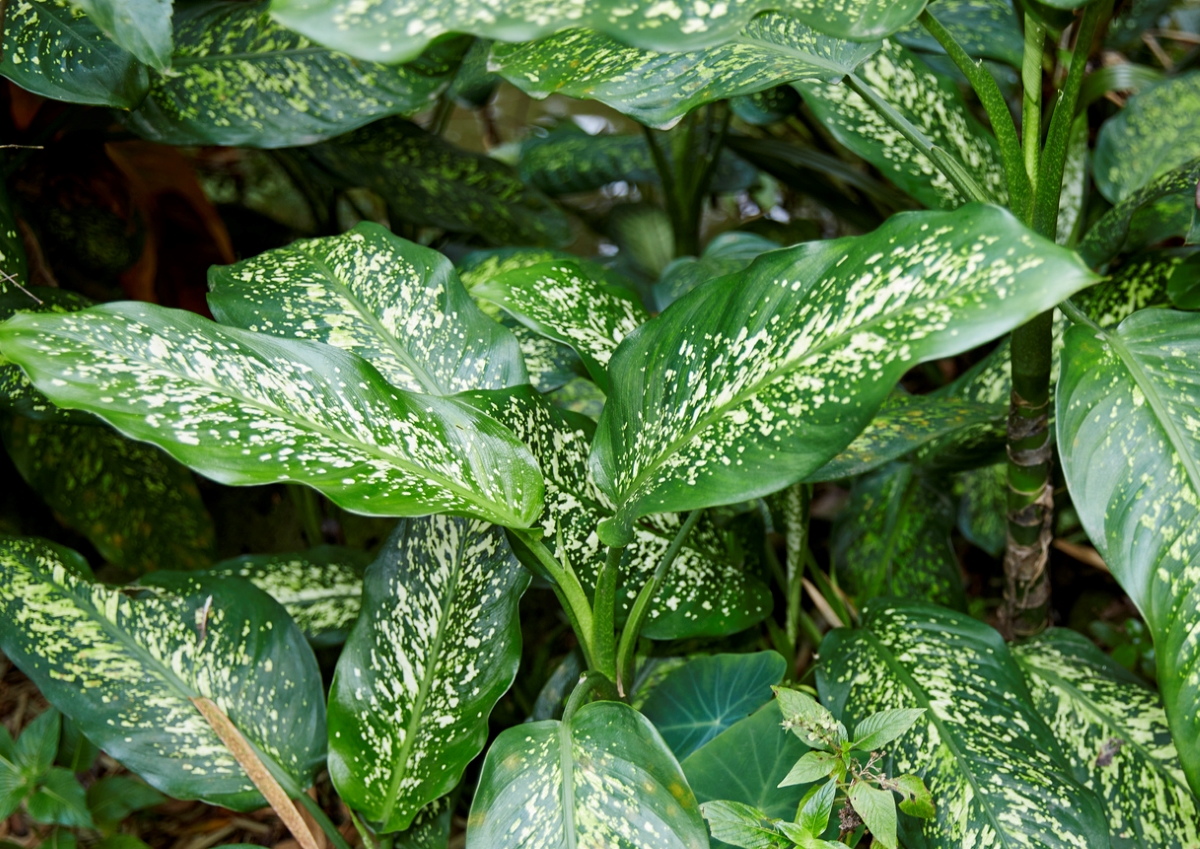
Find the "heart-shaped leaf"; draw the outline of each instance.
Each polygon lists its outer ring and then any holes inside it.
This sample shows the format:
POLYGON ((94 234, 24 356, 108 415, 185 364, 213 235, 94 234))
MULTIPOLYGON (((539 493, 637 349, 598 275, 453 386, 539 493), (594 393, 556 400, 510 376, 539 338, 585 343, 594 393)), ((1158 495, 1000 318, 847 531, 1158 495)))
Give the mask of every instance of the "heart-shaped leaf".
POLYGON ((502 732, 488 750, 472 805, 467 834, 467 849, 507 849, 519 845, 652 847, 664 849, 708 849, 707 833, 695 799, 680 768, 651 723, 628 705, 604 701, 585 705, 566 721, 550 720, 519 725, 502 732))
POLYGON ((459 39, 441 43, 408 65, 388 66, 361 62, 327 49, 271 21, 265 3, 211 2, 184 6, 175 17, 175 49, 170 72, 154 76, 146 101, 124 119, 130 128, 146 138, 166 144, 244 146, 270 148, 309 144, 336 136, 386 115, 411 115, 427 107, 449 81, 468 44, 459 39))
POLYGON ((291 795, 307 787, 325 757, 324 704, 320 674, 313 653, 280 605, 239 578, 205 579, 182 573, 156 573, 142 594, 106 588, 75 575, 55 549, 35 540, 7 537, 0 544, 0 648, 56 707, 75 720, 89 739, 162 792, 180 799, 199 799, 244 812, 264 806, 263 798, 190 699, 209 698, 229 717, 274 776, 291 795))
POLYGON ((924 778, 937 805, 935 819, 901 823, 905 844, 950 849, 987 834, 994 844, 1045 849, 1108 845, 1108 826, 1097 797, 1076 782, 1056 738, 1036 711, 1020 669, 997 632, 968 616, 925 603, 878 599, 863 608, 862 628, 833 630, 822 643, 818 682, 823 701, 849 725, 884 709, 925 708, 925 714, 904 736, 888 746, 892 775, 914 773, 924 778))
POLYGON ((172 0, 72 0, 104 34, 139 60, 161 71, 165 71, 172 66, 172 0))
POLYGON ((27 372, 36 386, 58 405, 93 412, 130 437, 151 442, 206 476, 227 483, 245 485, 289 480, 313 486, 341 506, 369 515, 419 515, 437 511, 458 512, 513 526, 528 526, 541 511, 541 477, 528 451, 509 431, 460 402, 395 390, 371 366, 357 356, 326 345, 275 338, 215 324, 190 313, 130 301, 63 315, 19 314, 0 326, 0 352, 27 372))
POLYGON ((1200 700, 1200 646, 1194 637, 1200 625, 1200 568, 1200 422, 1194 413, 1200 405, 1200 315, 1161 309, 1139 310, 1115 327, 1103 328, 1079 315, 1080 322, 1067 330, 1063 370, 1056 395, 1056 420, 1059 450, 1068 487, 1084 528, 1112 573, 1143 614, 1154 640, 1160 688, 1180 760, 1193 791, 1200 790, 1200 716, 1194 708, 1200 700))
POLYGON ((1131 237, 1131 226, 1138 214, 1152 209, 1156 202, 1180 200, 1179 207, 1193 207, 1196 188, 1200 180, 1200 158, 1196 158, 1174 170, 1164 174, 1143 187, 1137 189, 1121 200, 1088 230, 1078 249, 1081 256, 1088 265, 1094 268, 1101 266, 1116 256, 1131 237))
POLYGON ((1106 807, 1115 846, 1181 848, 1200 843, 1200 803, 1186 785, 1159 696, 1082 636, 1072 631, 1056 628, 1014 648, 1014 655, 1024 671, 1039 713, 1051 727, 1074 767, 1075 777, 1100 797, 1106 807))
POLYGON ((769 12, 750 21, 741 32, 719 45, 689 52, 658 52, 624 44, 600 32, 575 28, 535 42, 494 45, 490 65, 495 72, 530 95, 540 99, 554 93, 597 100, 648 125, 666 128, 700 105, 717 100, 772 88, 782 83, 797 81, 820 83, 839 80, 879 48, 879 42, 861 43, 824 36, 794 16, 769 12))
POLYGON ((600 530, 608 542, 627 542, 634 519, 649 513, 731 503, 769 493, 809 476, 847 446, 869 421, 904 372, 914 363, 967 350, 1038 314, 1096 279, 1073 254, 1031 233, 1006 212, 990 205, 970 205, 951 213, 898 214, 871 235, 802 245, 762 255, 745 272, 713 281, 689 294, 626 339, 609 364, 613 390, 604 408, 590 462, 596 479, 617 507, 616 522, 600 530))
POLYGON ((234 265, 213 267, 209 272, 209 305, 219 322, 279 337, 311 339, 357 353, 373 365, 393 386, 410 391, 444 395, 470 389, 495 389, 527 382, 527 377, 515 337, 480 311, 457 279, 451 263, 442 254, 400 238, 375 223, 361 223, 349 233, 333 237, 295 242, 234 265))
POLYGON ((340 796, 387 832, 406 829, 424 806, 453 789, 467 765, 483 750, 488 734, 488 714, 515 678, 521 654, 517 605, 531 576, 516 561, 500 529, 473 521, 437 516, 401 522, 368 571, 364 582, 362 611, 339 660, 329 699, 330 773, 340 796))
POLYGON ((146 68, 131 54, 109 39, 83 11, 66 0, 28 0, 9 7, 4 23, 3 57, 0 61, 0 73, 23 88, 45 97, 70 102, 128 108, 137 107, 149 89, 149 76, 146 68))

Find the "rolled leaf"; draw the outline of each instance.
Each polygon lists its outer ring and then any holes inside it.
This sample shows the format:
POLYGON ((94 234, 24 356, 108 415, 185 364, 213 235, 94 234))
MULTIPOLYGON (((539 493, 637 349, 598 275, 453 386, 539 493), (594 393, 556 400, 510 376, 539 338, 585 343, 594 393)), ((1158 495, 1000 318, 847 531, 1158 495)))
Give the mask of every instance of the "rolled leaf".
POLYGON ((567 722, 551 720, 520 725, 503 731, 488 750, 473 802, 467 832, 467 849, 509 849, 515 845, 653 847, 660 849, 708 849, 707 833, 697 803, 675 759, 649 721, 627 705, 604 700, 583 706, 567 722))
POLYGON ((179 799, 198 799, 244 812, 264 806, 263 798, 190 699, 208 697, 228 716, 282 786, 293 795, 307 787, 325 758, 324 701, 320 674, 312 651, 280 605, 240 578, 204 579, 180 573, 157 573, 145 592, 136 595, 95 584, 73 573, 54 549, 36 540, 8 537, 0 541, 0 648, 90 740, 162 792, 179 799))
POLYGON ((1076 778, 1100 797, 1107 810, 1114 846, 1177 849, 1200 844, 1200 804, 1187 786, 1159 697, 1124 668, 1096 648, 1089 640, 1070 630, 1055 628, 1014 649, 1014 655, 1024 671, 1039 713, 1052 728, 1074 768, 1076 778))
POLYGON ((527 377, 515 337, 479 310, 458 280, 451 263, 440 253, 397 237, 376 223, 364 222, 345 235, 300 241, 231 266, 215 266, 209 270, 209 306, 219 322, 274 336, 316 340, 356 353, 371 363, 394 386, 408 391, 445 395, 469 389, 490 389, 525 383, 527 377))
POLYGON ((175 16, 175 50, 170 73, 154 76, 146 102, 124 119, 129 127, 149 140, 176 145, 215 145, 271 148, 310 144, 342 134, 385 115, 411 115, 427 107, 450 79, 467 45, 460 40, 441 43, 408 65, 388 66, 360 62, 319 46, 269 19, 265 3, 218 2, 187 5, 175 16))
POLYGON ((903 844, 948 849, 988 836, 994 844, 1045 849, 1108 845, 1108 825, 1098 798, 1076 781, 1057 739, 1036 710, 1021 671, 998 632, 968 616, 925 603, 878 599, 863 609, 862 628, 833 630, 822 643, 818 682, 823 702, 849 726, 880 710, 925 708, 925 714, 903 737, 888 746, 892 775, 912 773, 923 778, 937 804, 933 820, 901 819, 903 844))
POLYGON ((19 314, 0 326, 0 352, 27 372, 37 387, 59 406, 94 412, 127 436, 155 443, 181 462, 211 478, 235 485, 290 481, 311 485, 345 508, 369 515, 416 515, 448 510, 514 526, 528 526, 541 511, 541 477, 527 449, 502 427, 460 402, 396 390, 358 356, 318 343, 284 340, 217 325, 190 313, 130 301, 63 315, 19 314))
POLYGON ((488 737, 488 714, 514 680, 521 656, 518 603, 530 577, 513 556, 501 530, 476 521, 437 516, 401 522, 369 569, 364 582, 362 612, 339 659, 329 698, 330 774, 340 796, 386 832, 407 829, 422 808, 454 788, 467 765, 482 751, 488 737))
POLYGON ((1184 207, 1193 204, 1197 184, 1200 180, 1200 158, 1196 158, 1172 171, 1162 175, 1143 187, 1134 191, 1117 203, 1088 230, 1078 249, 1081 256, 1087 264, 1094 268, 1106 263, 1119 253, 1131 233, 1131 225, 1139 213, 1150 210, 1157 201, 1182 199, 1184 207))
POLYGON ((0 74, 27 90, 48 98, 70 102, 126 108, 137 107, 149 89, 149 75, 145 66, 130 53, 109 39, 83 11, 66 0, 28 0, 9 6, 4 22, 3 56, 0 60, 0 74))
POLYGON ((1200 646, 1194 637, 1200 625, 1200 436, 1200 423, 1194 411, 1200 406, 1200 315, 1161 309, 1138 311, 1115 327, 1079 323, 1067 330, 1063 372, 1056 395, 1056 421, 1059 449, 1068 488, 1084 529, 1118 582, 1142 612, 1154 640, 1160 688, 1179 757, 1193 791, 1200 790, 1200 716, 1194 707, 1200 702, 1200 646))
POLYGON ((172 65, 172 0, 72 0, 104 34, 141 61, 161 71, 166 71, 172 65))
POLYGON ((1029 232, 1003 209, 972 204, 953 213, 898 214, 871 235, 802 245, 763 255, 743 273, 714 281, 696 290, 626 339, 609 364, 613 390, 603 411, 590 462, 597 481, 617 507, 616 523, 609 526, 607 542, 626 541, 633 520, 648 513, 732 503, 770 493, 810 475, 843 449, 865 427, 903 373, 915 362, 951 355, 973 347, 1047 309, 1097 279, 1070 253, 1029 232))

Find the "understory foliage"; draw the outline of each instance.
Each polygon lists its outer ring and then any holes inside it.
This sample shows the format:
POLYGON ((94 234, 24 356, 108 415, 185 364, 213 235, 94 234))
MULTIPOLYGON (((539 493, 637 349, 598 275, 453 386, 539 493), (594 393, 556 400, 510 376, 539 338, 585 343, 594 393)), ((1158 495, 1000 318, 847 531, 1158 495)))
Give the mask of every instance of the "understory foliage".
POLYGON ((302 849, 432 849, 975 848, 1200 849, 1200 216, 1200 4, 1187 0, 150 0, 10 0, 3 12, 4 181, 0 195, 0 432, 7 454, 0 518, 0 649, 53 706, 22 729, 0 727, 0 820, 21 821, 22 845, 146 849, 121 823, 173 797, 247 813, 269 805, 302 849), (128 771, 95 780, 98 751, 128 771), (314 801, 327 779, 337 804, 314 801))

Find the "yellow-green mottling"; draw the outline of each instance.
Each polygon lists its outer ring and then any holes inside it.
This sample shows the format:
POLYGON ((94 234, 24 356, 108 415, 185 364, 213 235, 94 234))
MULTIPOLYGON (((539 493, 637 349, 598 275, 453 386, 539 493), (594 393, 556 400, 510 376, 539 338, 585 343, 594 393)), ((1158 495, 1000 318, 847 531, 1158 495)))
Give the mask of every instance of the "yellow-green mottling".
POLYGON ((620 849, 709 849, 708 836, 697 803, 680 768, 649 720, 620 702, 603 701, 582 706, 567 723, 550 720, 519 725, 502 732, 488 751, 472 805, 467 831, 467 849, 561 849, 565 847, 620 849))
MULTIPOLYGON (((1010 0, 938 0, 931 10, 937 19, 971 57, 997 60, 1016 68, 1021 68, 1024 49, 1024 41, 1017 15, 1010 0)), ((907 47, 935 53, 945 53, 940 44, 918 21, 896 32, 895 38, 907 47)))
POLYGON ((1025 674, 1038 711, 1057 736, 1078 780, 1095 792, 1105 804, 1115 847, 1134 849, 1200 849, 1200 803, 1188 788, 1158 695, 1076 632, 1054 628, 1013 650, 1025 674))
POLYGON ((160 572, 144 579, 145 591, 108 588, 78 576, 54 548, 36 539, 0 538, 0 648, 91 741, 164 793, 182 799, 201 799, 237 810, 254 810, 265 801, 189 699, 200 695, 215 701, 292 793, 308 786, 325 756, 324 702, 320 674, 313 654, 283 608, 242 579, 202 580, 183 573, 160 572), (208 607, 203 634, 197 616, 208 607))
POLYGON ((937 808, 934 820, 908 822, 918 844, 938 849, 1090 849, 1108 845, 1108 825, 1099 799, 1072 777, 1071 766, 1051 730, 1037 713, 1020 669, 997 631, 971 617, 926 603, 883 599, 869 603, 862 613, 862 628, 833 630, 822 643, 818 682, 822 700, 848 727, 881 710, 925 708, 925 715, 901 738, 888 746, 892 775, 914 773, 924 778, 937 808))
POLYGON ((1186 254, 1173 251, 1156 251, 1142 253, 1128 259, 1106 280, 1079 293, 1073 300, 1094 321, 1102 328, 1113 328, 1140 309, 1168 304, 1167 285, 1174 271, 1187 258, 1186 254))
MULTIPOLYGON (((0 185, 0 273, 0 295, 19 292, 13 281, 24 286, 28 284, 26 258, 22 241, 11 205, 4 187, 0 185)), ((9 20, 13 12, 8 12, 9 20)))
POLYGON ((388 831, 407 829, 423 807, 454 788, 468 763, 481 752, 488 738, 488 714, 514 681, 521 656, 518 603, 530 577, 513 556, 502 529, 479 522, 441 516, 401 522, 365 575, 362 613, 338 662, 329 702, 330 774, 341 797, 388 831))

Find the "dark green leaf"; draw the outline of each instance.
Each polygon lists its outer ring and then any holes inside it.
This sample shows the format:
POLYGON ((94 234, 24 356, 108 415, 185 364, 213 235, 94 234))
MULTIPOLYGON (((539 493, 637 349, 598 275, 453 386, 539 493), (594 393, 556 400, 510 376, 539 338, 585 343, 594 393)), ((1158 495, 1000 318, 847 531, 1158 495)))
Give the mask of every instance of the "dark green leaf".
POLYGON ((324 48, 272 22, 265 3, 209 2, 185 6, 175 18, 175 49, 170 73, 154 76, 147 101, 124 119, 131 129, 152 141, 180 145, 210 144, 272 148, 307 144, 337 136, 386 115, 411 115, 429 106, 453 73, 467 45, 459 39, 441 43, 410 65, 388 66, 359 61, 324 48))
POLYGON ((833 532, 833 558, 840 584, 862 603, 880 595, 931 601, 965 611, 966 601, 959 564, 950 539, 954 523, 954 505, 944 487, 926 478, 910 465, 897 462, 855 481, 848 505, 838 517, 833 532))
MULTIPOLYGON (((0 409, 7 409, 33 420, 69 422, 79 424, 98 423, 95 418, 85 413, 60 409, 34 388, 27 375, 16 364, 7 364, 0 355, 0 409)), ((16 290, 0 295, 0 322, 19 312, 57 313, 78 311, 92 305, 91 301, 75 293, 48 287, 34 287, 24 292, 16 290)))
MULTIPOLYGON (((0 294, 6 295, 20 292, 20 288, 16 285, 27 286, 29 282, 28 277, 26 255, 16 219, 5 187, 0 184, 0 294)), ((16 14, 10 11, 9 15, 16 14)))
POLYGON ((86 802, 84 789, 70 771, 60 767, 52 767, 40 780, 37 787, 25 800, 26 809, 34 820, 40 823, 85 828, 93 827, 93 821, 86 802))
POLYGON ((0 437, 21 476, 67 524, 84 534, 106 560, 135 573, 165 569, 186 570, 200 568, 211 563, 217 533, 190 472, 156 447, 127 439, 108 427, 34 421, 17 416, 0 420, 0 437))
POLYGON ((72 0, 104 34, 139 60, 163 72, 172 67, 172 0, 72 0))
POLYGON ((1001 557, 1007 544, 1007 466, 1002 463, 966 471, 957 477, 957 483, 961 491, 958 515, 958 527, 966 539, 995 558, 1001 557))
POLYGON ((102 825, 114 826, 136 811, 156 806, 166 801, 164 796, 138 779, 124 775, 110 775, 99 779, 86 790, 87 805, 95 822, 102 825))
POLYGON ((551 720, 519 725, 502 732, 488 750, 472 805, 466 844, 471 849, 510 849, 515 846, 652 847, 667 849, 708 849, 706 830, 695 798, 677 762, 648 720, 621 702, 600 701, 583 706, 566 722, 551 720))
POLYGON ((499 77, 489 71, 487 67, 489 53, 493 42, 486 38, 477 38, 472 41, 447 92, 448 96, 457 104, 465 108, 479 109, 485 106, 500 83, 499 77))
MULTIPOLYGON (((147 843, 130 834, 116 833, 103 838, 94 845, 95 849, 150 849, 147 843)), ((249 849, 249 844, 234 844, 233 846, 249 849)))
POLYGON ((341 654, 329 698, 330 774, 340 796, 387 832, 406 829, 424 806, 453 789, 468 763, 482 751, 487 739, 487 715, 515 678, 520 658, 520 631, 516 608, 530 577, 514 558, 501 530, 476 521, 439 516, 401 522, 365 575, 362 613, 341 654))
POLYGON ((1200 843, 1200 804, 1187 787, 1159 696, 1074 631, 1055 628, 1014 649, 1014 654, 1025 672, 1038 711, 1054 731, 1074 767, 1075 778, 1097 793, 1106 806, 1115 847, 1179 849, 1200 843))
POLYGON ((319 671, 311 650, 279 604, 241 579, 198 580, 183 573, 158 572, 143 581, 152 584, 148 592, 137 596, 91 583, 72 574, 54 550, 36 541, 7 537, 0 546, 0 648, 60 710, 71 716, 92 741, 162 792, 181 799, 200 799, 239 810, 252 810, 264 805, 262 797, 189 699, 204 696, 214 701, 230 718, 287 791, 297 793, 308 784, 325 756, 324 702, 319 671))
POLYGON ((84 772, 92 767, 99 753, 99 749, 83 735, 76 723, 68 717, 64 717, 62 723, 62 732, 56 763, 74 773, 84 772))
POLYGON ((365 222, 340 236, 296 242, 231 266, 215 266, 209 270, 209 306, 219 322, 274 336, 316 340, 356 353, 371 363, 393 386, 413 392, 446 395, 469 389, 496 389, 528 381, 515 337, 481 312, 459 282, 451 264, 442 254, 397 237, 377 224, 365 222))
MULTIPOLYGON (((1010 0, 938 0, 929 6, 929 10, 971 57, 993 59, 1019 69, 1022 65, 1024 50, 1024 39, 1018 19, 1010 0)), ((943 49, 937 41, 920 23, 915 22, 896 33, 895 39, 908 48, 943 54, 943 49)))
POLYGON ((73 832, 64 828, 54 828, 51 832, 49 836, 38 845, 38 849, 77 849, 77 840, 73 832))
POLYGON ((714 800, 701 804, 701 810, 712 834, 713 844, 719 847, 731 845, 748 849, 786 849, 790 842, 783 837, 775 827, 770 817, 754 806, 731 800, 714 800))
POLYGON ((1171 269, 1167 286, 1167 294, 1173 305, 1180 309, 1189 310, 1200 310, 1200 254, 1193 252, 1189 256, 1181 257, 1181 261, 1173 265, 1171 269))
MULTIPOLYGON (((1106 280, 1079 293, 1074 299, 1075 304, 1102 328, 1114 327, 1136 311, 1147 307, 1165 305, 1168 301, 1169 286, 1175 271, 1187 258, 1186 254, 1175 251, 1156 251, 1139 254, 1129 259, 1106 280)), ((1186 279, 1186 273, 1180 277, 1186 279)))
POLYGON ((279 339, 217 325, 190 313, 144 304, 122 303, 59 316, 19 314, 0 326, 0 343, 5 357, 22 365, 37 387, 61 406, 93 411, 130 436, 151 441, 208 477, 233 485, 292 480, 314 487, 342 506, 367 515, 418 515, 436 511, 456 511, 514 526, 527 526, 541 511, 541 477, 527 450, 508 431, 460 402, 394 390, 371 366, 357 356, 319 343, 279 339))
POLYGON ((674 260, 667 266, 659 280, 652 288, 655 304, 659 311, 665 310, 670 304, 707 281, 740 271, 749 265, 756 257, 765 252, 778 249, 780 244, 752 233, 733 231, 721 234, 706 245, 700 257, 682 257, 674 260))
POLYGON ((448 849, 451 830, 451 820, 454 809, 451 796, 444 796, 421 809, 408 829, 390 836, 393 849, 448 849))
POLYGON ((794 89, 786 85, 780 85, 772 88, 746 95, 739 95, 729 99, 730 108, 736 116, 747 123, 763 126, 782 120, 794 113, 800 102, 800 98, 794 89))
POLYGON ((803 245, 762 255, 743 273, 718 279, 692 292, 624 341, 609 364, 613 390, 603 411, 590 462, 596 480, 617 506, 616 520, 600 528, 606 542, 627 540, 634 519, 649 513, 733 503, 769 493, 812 474, 843 449, 865 427, 903 373, 916 362, 955 354, 993 338, 1096 280, 1072 254, 1032 234, 1005 211, 987 205, 971 205, 950 213, 908 213, 895 216, 871 235, 803 245))
POLYGON ((577 647, 569 652, 555 668, 539 692, 529 718, 534 721, 560 718, 567 699, 587 667, 581 651, 577 647))
POLYGON ((501 244, 561 245, 570 239, 570 228, 562 212, 543 194, 524 185, 512 168, 490 157, 465 151, 405 120, 396 118, 377 122, 335 140, 310 148, 307 152, 346 185, 368 187, 385 199, 392 220, 402 220, 417 226, 435 226, 455 233, 478 234, 489 242, 501 244))
POLYGON ((1079 246, 1078 250, 1084 261, 1092 267, 1098 267, 1107 262, 1119 253, 1130 234, 1135 215, 1162 200, 1178 198, 1184 206, 1194 203, 1194 194, 1200 178, 1200 157, 1174 170, 1159 177, 1147 185, 1136 190, 1120 201, 1089 229, 1079 246))
POLYGON ((1042 849, 1108 845, 1108 830, 1101 805, 1092 793, 1076 782, 1056 739, 1036 711, 1020 670, 997 632, 970 617, 921 602, 873 601, 863 609, 862 629, 837 629, 822 643, 818 682, 823 701, 850 723, 883 709, 926 708, 924 718, 889 748, 892 773, 923 776, 937 804, 937 817, 922 824, 909 823, 914 833, 905 843, 944 849, 963 846, 986 835, 993 845, 1042 849))
POLYGON ((4 23, 3 57, 0 61, 0 73, 23 88, 45 97, 71 102, 129 108, 136 107, 149 90, 149 76, 145 67, 131 54, 113 42, 79 9, 66 0, 26 0, 9 6, 4 23))
POLYGON ((654 724, 675 756, 682 761, 732 725, 749 715, 771 698, 771 687, 780 683, 786 670, 786 660, 775 652, 767 651, 749 655, 721 654, 693 659, 672 673, 651 691, 640 710, 654 724))
POLYGON ((1200 716, 1194 708, 1200 699, 1200 647, 1195 636, 1200 625, 1200 608, 1195 601, 1200 588, 1200 421, 1195 412, 1200 405, 1200 315, 1161 309, 1138 311, 1113 328, 1077 324, 1067 331, 1063 370, 1055 400, 1059 450, 1067 483, 1084 529, 1119 583, 1142 612, 1154 640, 1159 682, 1170 725, 1184 770, 1194 791, 1200 790, 1200 716))

